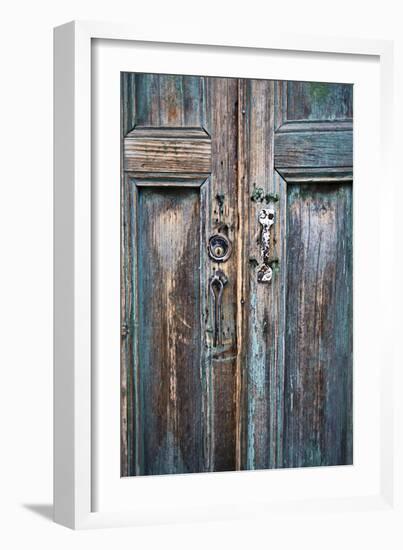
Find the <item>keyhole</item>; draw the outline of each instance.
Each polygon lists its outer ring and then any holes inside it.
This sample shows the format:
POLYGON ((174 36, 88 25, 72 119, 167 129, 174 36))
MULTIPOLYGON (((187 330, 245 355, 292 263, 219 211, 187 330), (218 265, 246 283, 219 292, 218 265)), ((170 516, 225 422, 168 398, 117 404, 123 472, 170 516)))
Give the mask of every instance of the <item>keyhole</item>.
POLYGON ((227 237, 221 234, 216 234, 211 236, 209 240, 208 250, 211 259, 215 261, 222 262, 226 261, 229 257, 231 253, 231 244, 227 237))

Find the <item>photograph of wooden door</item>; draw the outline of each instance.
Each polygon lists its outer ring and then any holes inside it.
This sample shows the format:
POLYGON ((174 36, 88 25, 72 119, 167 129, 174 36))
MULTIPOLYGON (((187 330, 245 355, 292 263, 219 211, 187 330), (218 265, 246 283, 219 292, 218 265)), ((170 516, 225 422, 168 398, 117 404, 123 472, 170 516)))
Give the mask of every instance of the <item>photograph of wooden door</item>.
POLYGON ((352 112, 353 86, 348 84, 255 80, 194 76, 121 73, 122 176, 121 187, 121 476, 129 476, 353 464, 352 390, 352 112))

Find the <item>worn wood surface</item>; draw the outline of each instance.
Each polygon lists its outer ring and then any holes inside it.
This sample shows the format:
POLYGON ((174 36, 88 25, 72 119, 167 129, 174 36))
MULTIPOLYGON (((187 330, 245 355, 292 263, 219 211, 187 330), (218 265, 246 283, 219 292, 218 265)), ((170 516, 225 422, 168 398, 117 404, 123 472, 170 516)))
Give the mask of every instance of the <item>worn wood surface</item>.
POLYGON ((141 74, 122 75, 122 300, 121 475, 138 475, 347 464, 352 462, 352 86, 348 85, 141 74), (276 212, 271 232, 270 261, 274 276, 269 284, 258 283, 257 272, 261 260, 259 212, 268 206, 276 212), (220 268, 229 280, 224 289, 221 315, 222 343, 214 346, 214 314, 209 279, 220 268), (228 236, 233 249, 229 260, 219 265, 207 255, 207 242, 214 232, 228 236))
POLYGON ((342 181, 351 183, 353 179, 353 166, 339 167, 314 167, 310 166, 306 167, 292 167, 288 166, 280 167, 276 166, 277 173, 288 183, 318 183, 322 182, 327 183, 334 181, 335 182, 340 182, 342 181))
POLYGON ((238 283, 241 287, 242 321, 242 342, 243 349, 241 357, 242 385, 242 401, 241 430, 242 438, 240 468, 245 469, 257 469, 281 466, 282 458, 283 360, 282 342, 280 336, 284 327, 284 310, 282 306, 281 279, 278 275, 282 259, 285 234, 280 204, 281 182, 274 178, 273 155, 275 83, 271 81, 245 81, 240 82, 240 182, 243 187, 240 199, 242 226, 240 238, 243 251, 243 264, 238 283), (272 230, 270 257, 276 260, 272 265, 275 273, 270 284, 258 283, 257 273, 261 259, 260 239, 261 227, 258 220, 260 211, 268 207, 273 208, 275 213, 275 223, 272 230))
POLYGON ((284 396, 283 467, 289 467, 351 464, 353 459, 352 430, 352 175, 352 86, 333 84, 288 82, 280 89, 278 102, 281 106, 275 136, 275 168, 286 184, 286 208, 283 214, 287 225, 284 303, 286 314, 286 325, 284 335, 284 396))
MULTIPOLYGON (((206 311, 206 349, 205 360, 208 389, 206 393, 206 406, 209 411, 209 428, 210 432, 209 449, 209 469, 215 471, 235 470, 236 466, 236 418, 238 401, 236 396, 238 380, 237 375, 237 264, 238 251, 235 246, 227 263, 219 264, 206 257, 201 269, 206 311), (224 271, 228 279, 222 298, 222 345, 213 347, 213 306, 208 285, 210 278, 219 267, 224 271)), ((224 233, 233 244, 238 241, 238 228, 237 165, 238 83, 236 79, 208 78, 206 82, 206 96, 207 130, 211 136, 212 144, 212 169, 209 187, 205 195, 206 223, 205 246, 208 237, 214 233, 224 233)))
POLYGON ((139 356, 141 413, 146 424, 142 432, 140 474, 154 474, 201 471, 203 466, 202 397, 199 359, 201 340, 199 287, 200 283, 198 269, 192 270, 187 266, 198 266, 200 261, 199 192, 195 189, 159 189, 147 188, 139 190, 138 213, 138 231, 140 236, 138 251, 139 281, 138 285, 139 305, 138 317, 139 327, 139 356))
POLYGON ((287 93, 286 97, 287 107, 287 120, 313 120, 318 121, 327 120, 332 121, 352 119, 353 113, 353 86, 348 84, 333 84, 317 82, 302 82, 292 81, 287 83, 287 93))
POLYGON ((348 167, 352 166, 352 131, 312 131, 308 130, 304 132, 298 132, 277 133, 275 140, 275 166, 280 168, 286 166, 291 168, 312 167, 348 167))
POLYGON ((124 255, 123 276, 126 293, 132 298, 131 309, 123 305, 122 316, 129 327, 129 334, 123 339, 124 363, 122 387, 126 386, 127 402, 123 408, 122 441, 122 475, 232 470, 236 467, 236 301, 237 254, 236 250, 224 267, 228 280, 222 300, 222 345, 213 347, 213 314, 209 279, 220 266, 207 256, 206 244, 210 235, 216 232, 225 234, 231 241, 236 241, 237 221, 237 111, 237 80, 149 75, 127 75, 123 80, 124 97, 131 106, 123 117, 125 133, 124 164, 128 178, 122 199, 125 213, 123 237, 127 249, 124 255), (156 262, 165 248, 164 262, 156 262), (163 215, 164 224, 158 226, 158 217, 163 215), (189 245, 181 249, 180 237, 189 245), (128 196, 132 207, 127 209, 128 196))
POLYGON ((195 76, 158 75, 153 74, 136 74, 134 78, 136 83, 136 93, 131 97, 132 108, 135 112, 135 126, 156 127, 204 127, 205 111, 206 102, 204 89, 205 79, 195 76))
POLYGON ((286 295, 287 327, 285 337, 285 405, 284 466, 290 467, 352 463, 351 423, 352 353, 352 234, 351 221, 352 203, 351 188, 349 184, 324 184, 292 184, 288 189, 287 236, 287 290, 286 295))
POLYGON ((124 139, 124 162, 125 170, 143 172, 183 173, 187 174, 194 173, 211 173, 211 141, 201 127, 198 133, 193 128, 191 132, 185 128, 182 136, 179 132, 168 129, 156 132, 156 136, 144 137, 145 130, 141 130, 140 135, 133 132, 124 139))
MULTIPOLYGON (((137 170, 126 171, 122 193, 122 422, 121 475, 176 473, 206 470, 206 451, 207 425, 203 399, 205 394, 205 374, 200 364, 204 335, 201 325, 201 279, 199 269, 203 252, 200 221, 203 202, 201 189, 207 177, 205 164, 200 174, 192 163, 185 172, 182 163, 177 163, 178 173, 168 169, 163 163, 153 163, 149 166, 128 166, 137 170)), ((205 130, 203 79, 125 73, 122 78, 122 140, 148 139, 166 141, 168 146, 179 138, 186 147, 187 140, 199 143, 210 140, 205 130)))
POLYGON ((173 140, 178 139, 182 140, 189 139, 199 139, 204 140, 209 137, 209 135, 205 128, 184 126, 180 127, 154 127, 138 126, 136 125, 132 130, 125 135, 126 139, 146 138, 149 139, 171 139, 173 140))

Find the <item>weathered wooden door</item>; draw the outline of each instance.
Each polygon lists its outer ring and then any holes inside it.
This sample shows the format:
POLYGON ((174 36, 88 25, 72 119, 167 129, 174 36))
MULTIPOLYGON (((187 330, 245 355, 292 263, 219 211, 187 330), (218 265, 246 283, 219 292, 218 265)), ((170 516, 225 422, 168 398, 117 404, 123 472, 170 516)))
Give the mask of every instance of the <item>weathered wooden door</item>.
POLYGON ((344 464, 352 464, 352 89, 351 85, 125 73, 122 77, 122 315, 121 472, 122 476, 344 464))

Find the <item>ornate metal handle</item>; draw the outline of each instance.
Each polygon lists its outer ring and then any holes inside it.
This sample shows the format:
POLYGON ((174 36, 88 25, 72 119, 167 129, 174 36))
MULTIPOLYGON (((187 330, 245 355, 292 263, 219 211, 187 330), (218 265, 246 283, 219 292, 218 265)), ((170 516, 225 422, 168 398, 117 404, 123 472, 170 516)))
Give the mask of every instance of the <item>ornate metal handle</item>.
POLYGON ((260 239, 262 264, 257 273, 257 281, 263 283, 267 283, 271 281, 272 277, 272 270, 269 264, 270 242, 270 228, 274 222, 274 210, 269 208, 265 209, 263 208, 259 214, 259 222, 261 225, 261 234, 260 239))
POLYGON ((221 323, 221 303, 224 287, 227 283, 228 279, 222 270, 217 270, 214 274, 210 279, 210 292, 213 300, 214 322, 213 343, 214 347, 222 344, 221 323))

